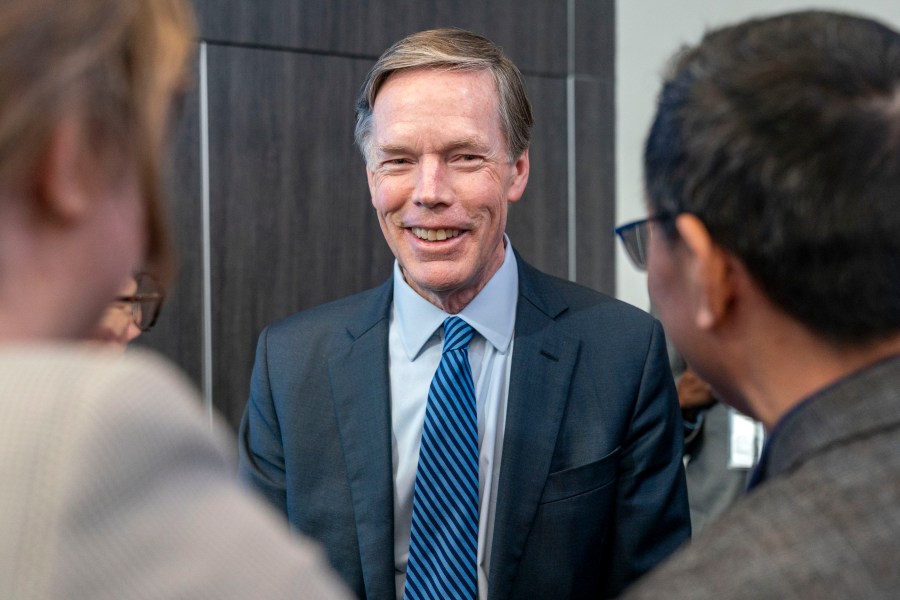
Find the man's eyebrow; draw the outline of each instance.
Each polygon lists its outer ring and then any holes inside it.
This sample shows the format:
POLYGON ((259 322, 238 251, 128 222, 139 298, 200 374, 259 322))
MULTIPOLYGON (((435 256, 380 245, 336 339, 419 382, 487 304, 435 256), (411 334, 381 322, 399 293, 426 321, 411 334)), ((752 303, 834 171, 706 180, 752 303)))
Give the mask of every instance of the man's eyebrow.
MULTIPOLYGON (((488 148, 487 144, 475 137, 467 137, 448 142, 441 148, 441 152, 446 153, 461 150, 469 149, 474 150, 480 153, 487 152, 488 148)), ((382 155, 401 154, 415 152, 410 146, 402 144, 383 144, 375 147, 375 151, 382 155)))
POLYGON ((410 152, 410 148, 406 145, 394 144, 385 144, 376 146, 375 151, 381 154, 397 154, 410 152))
POLYGON ((464 149, 471 149, 480 152, 487 152, 488 147, 482 140, 472 137, 468 137, 452 141, 445 146, 444 151, 446 152, 464 149))

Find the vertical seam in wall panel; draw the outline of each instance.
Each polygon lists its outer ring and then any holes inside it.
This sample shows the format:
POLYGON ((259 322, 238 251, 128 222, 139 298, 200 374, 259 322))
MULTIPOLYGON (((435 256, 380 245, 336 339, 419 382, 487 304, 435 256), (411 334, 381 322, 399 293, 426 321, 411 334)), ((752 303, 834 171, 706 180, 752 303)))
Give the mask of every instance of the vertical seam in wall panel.
POLYGON ((567 0, 567 67, 566 90, 567 107, 566 111, 567 119, 567 216, 568 246, 568 279, 575 282, 577 276, 577 244, 576 231, 577 217, 576 186, 576 146, 575 141, 576 131, 575 108, 575 0, 567 0))
POLYGON ((200 63, 199 67, 200 77, 200 140, 201 162, 202 242, 202 289, 203 293, 202 308, 202 389, 210 427, 213 423, 214 409, 212 390, 212 324, 210 214, 209 136, 207 57, 207 44, 203 41, 200 46, 200 63))

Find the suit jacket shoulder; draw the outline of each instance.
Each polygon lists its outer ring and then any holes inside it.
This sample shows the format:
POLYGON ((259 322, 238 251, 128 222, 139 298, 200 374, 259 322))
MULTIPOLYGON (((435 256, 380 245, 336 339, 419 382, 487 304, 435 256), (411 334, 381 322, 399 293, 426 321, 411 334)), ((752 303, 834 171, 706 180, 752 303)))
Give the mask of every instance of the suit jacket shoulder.
POLYGON ((520 303, 525 302, 574 332, 582 332, 586 338, 593 339, 598 329, 602 329, 606 335, 619 341, 638 338, 642 343, 648 343, 654 327, 658 326, 657 320, 643 310, 600 292, 570 281, 546 274, 532 267, 518 257, 520 267, 520 303))
POLYGON ((291 526, 322 543, 333 566, 359 597, 390 597, 394 594, 392 473, 388 357, 388 328, 393 289, 391 278, 381 286, 355 295, 302 311, 263 330, 259 338, 250 389, 250 396, 239 433, 240 475, 291 521, 291 526))
POLYGON ((345 344, 355 338, 364 333, 370 328, 381 321, 389 319, 393 293, 393 281, 390 277, 386 282, 379 286, 353 295, 297 312, 267 327, 263 334, 274 343, 288 344, 295 350, 294 342, 302 341, 304 345, 317 344, 345 344))

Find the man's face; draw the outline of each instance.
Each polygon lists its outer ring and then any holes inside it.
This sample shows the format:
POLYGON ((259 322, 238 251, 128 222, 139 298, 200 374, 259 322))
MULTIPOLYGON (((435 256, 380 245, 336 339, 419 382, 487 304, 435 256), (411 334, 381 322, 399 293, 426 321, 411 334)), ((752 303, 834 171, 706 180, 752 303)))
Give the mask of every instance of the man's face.
POLYGON ((647 266, 648 288, 653 308, 663 325, 667 338, 673 343, 692 370, 699 374, 702 380, 708 383, 703 377, 708 375, 706 356, 702 342, 698 340, 700 334, 695 327, 693 309, 695 305, 691 298, 691 290, 685 268, 685 250, 682 239, 668 240, 660 222, 650 222, 650 237, 648 247, 647 266))
POLYGON ((504 261, 503 235, 506 224, 508 203, 520 199, 528 179, 528 151, 511 163, 500 124, 496 86, 489 71, 459 72, 420 69, 394 73, 379 91, 373 107, 373 121, 367 173, 371 196, 385 239, 399 263, 408 284, 427 300, 450 312, 459 312, 484 286, 504 261))
POLYGON ((692 338, 693 316, 691 312, 692 304, 689 300, 689 293, 683 269, 684 250, 680 240, 669 241, 659 222, 651 221, 647 261, 648 289, 652 305, 664 327, 667 336, 670 340, 686 358, 686 347, 692 338))

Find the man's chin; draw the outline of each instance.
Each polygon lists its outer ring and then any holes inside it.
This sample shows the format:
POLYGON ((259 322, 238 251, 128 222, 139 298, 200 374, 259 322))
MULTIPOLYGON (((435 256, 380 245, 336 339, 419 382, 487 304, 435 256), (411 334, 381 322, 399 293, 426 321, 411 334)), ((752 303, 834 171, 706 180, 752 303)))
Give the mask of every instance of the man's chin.
POLYGON ((440 295, 446 295, 451 294, 463 287, 457 280, 445 278, 417 278, 412 280, 406 276, 407 283, 415 290, 421 294, 440 295))

